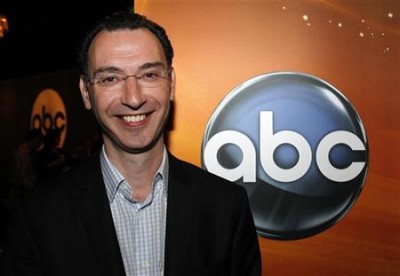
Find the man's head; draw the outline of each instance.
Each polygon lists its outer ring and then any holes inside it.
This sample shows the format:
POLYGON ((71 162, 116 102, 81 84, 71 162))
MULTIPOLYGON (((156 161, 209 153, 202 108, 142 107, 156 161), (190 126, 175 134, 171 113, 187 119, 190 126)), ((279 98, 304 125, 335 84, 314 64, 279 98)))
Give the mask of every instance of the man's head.
POLYGON ((106 149, 134 153, 140 153, 152 150, 156 145, 159 151, 163 144, 163 135, 170 111, 175 89, 175 73, 172 67, 173 49, 164 29, 160 26, 142 16, 128 12, 119 12, 106 17, 90 31, 83 44, 80 57, 82 70, 80 82, 80 88, 85 108, 92 110, 103 132, 103 138, 106 149))

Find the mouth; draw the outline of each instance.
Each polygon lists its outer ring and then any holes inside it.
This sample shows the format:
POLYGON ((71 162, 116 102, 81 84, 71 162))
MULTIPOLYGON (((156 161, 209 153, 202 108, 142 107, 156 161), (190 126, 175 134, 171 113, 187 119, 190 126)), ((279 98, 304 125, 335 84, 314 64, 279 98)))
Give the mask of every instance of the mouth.
POLYGON ((121 116, 121 119, 124 121, 129 123, 133 123, 140 122, 146 119, 147 115, 145 114, 141 114, 139 115, 129 115, 121 116))

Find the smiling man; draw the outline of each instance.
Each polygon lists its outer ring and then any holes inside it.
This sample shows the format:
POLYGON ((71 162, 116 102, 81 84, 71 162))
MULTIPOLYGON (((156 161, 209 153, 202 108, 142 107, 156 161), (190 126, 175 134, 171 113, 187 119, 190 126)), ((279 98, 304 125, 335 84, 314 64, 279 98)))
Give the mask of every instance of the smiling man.
POLYGON ((243 187, 230 182, 174 157, 168 150, 164 142, 164 134, 175 93, 175 72, 172 66, 173 49, 164 28, 143 16, 127 11, 120 11, 105 17, 88 32, 80 50, 81 76, 79 86, 85 107, 93 112, 102 132, 103 144, 101 151, 85 164, 23 195, 12 213, 2 265, 3 275, 114 275, 185 275, 237 275, 250 276, 261 275, 261 260, 258 239, 246 192, 243 187))

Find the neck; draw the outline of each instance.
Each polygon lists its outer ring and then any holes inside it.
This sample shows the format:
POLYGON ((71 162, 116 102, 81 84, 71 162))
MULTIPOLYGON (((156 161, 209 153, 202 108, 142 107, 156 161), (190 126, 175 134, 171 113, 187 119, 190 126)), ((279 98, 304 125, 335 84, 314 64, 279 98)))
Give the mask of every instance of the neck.
POLYGON ((125 178, 132 188, 133 192, 133 199, 141 201, 146 199, 152 188, 152 184, 153 178, 162 162, 164 151, 164 143, 158 143, 150 150, 145 152, 134 154, 108 147, 105 145, 105 149, 107 156, 113 164, 125 178))

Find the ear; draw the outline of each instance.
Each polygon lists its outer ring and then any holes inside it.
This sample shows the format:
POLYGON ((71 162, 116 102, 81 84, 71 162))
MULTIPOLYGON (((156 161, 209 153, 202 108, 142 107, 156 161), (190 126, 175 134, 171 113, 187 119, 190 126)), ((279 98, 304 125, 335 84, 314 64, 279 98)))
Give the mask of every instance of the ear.
POLYGON ((175 71, 173 67, 172 66, 170 76, 171 80, 170 95, 170 100, 173 101, 175 96, 176 79, 175 71))
POLYGON ((92 108, 90 98, 90 94, 87 88, 87 84, 84 80, 82 76, 80 77, 79 86, 82 98, 85 108, 89 110, 92 108))

